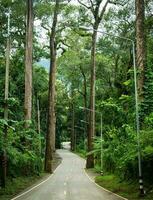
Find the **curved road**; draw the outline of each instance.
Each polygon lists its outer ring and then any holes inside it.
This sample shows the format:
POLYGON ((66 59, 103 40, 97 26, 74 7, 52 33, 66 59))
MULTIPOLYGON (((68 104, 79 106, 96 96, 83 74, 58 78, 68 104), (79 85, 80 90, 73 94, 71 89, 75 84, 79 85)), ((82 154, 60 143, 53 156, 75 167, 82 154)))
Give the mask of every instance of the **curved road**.
POLYGON ((58 152, 62 158, 62 162, 53 175, 45 182, 36 188, 35 188, 27 193, 19 197, 13 199, 22 200, 121 200, 122 198, 116 196, 111 193, 107 192, 93 183, 86 175, 84 171, 85 165, 85 161, 67 150, 58 150, 58 152))

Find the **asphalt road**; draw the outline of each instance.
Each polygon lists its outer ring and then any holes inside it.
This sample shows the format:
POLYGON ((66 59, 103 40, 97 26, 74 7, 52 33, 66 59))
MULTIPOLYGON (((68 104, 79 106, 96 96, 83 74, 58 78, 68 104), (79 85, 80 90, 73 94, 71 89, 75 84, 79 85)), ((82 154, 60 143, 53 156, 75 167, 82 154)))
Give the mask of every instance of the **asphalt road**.
POLYGON ((122 199, 112 194, 107 192, 93 183, 87 176, 84 171, 85 165, 85 161, 67 150, 58 150, 58 152, 63 159, 62 162, 53 175, 45 182, 36 188, 33 189, 29 192, 15 199, 20 200, 120 200, 122 199))

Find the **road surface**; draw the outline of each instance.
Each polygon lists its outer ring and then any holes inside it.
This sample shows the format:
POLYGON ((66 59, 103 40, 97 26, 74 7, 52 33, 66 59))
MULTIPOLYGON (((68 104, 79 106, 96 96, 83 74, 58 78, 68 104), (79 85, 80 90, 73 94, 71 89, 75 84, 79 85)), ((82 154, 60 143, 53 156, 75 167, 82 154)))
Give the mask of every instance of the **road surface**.
POLYGON ((116 196, 111 193, 109 193, 104 190, 96 185, 89 179, 85 173, 84 169, 85 167, 85 161, 67 150, 58 150, 58 152, 62 158, 62 162, 53 175, 45 182, 36 188, 33 189, 27 193, 19 197, 13 199, 22 200, 121 200, 122 198, 116 196))

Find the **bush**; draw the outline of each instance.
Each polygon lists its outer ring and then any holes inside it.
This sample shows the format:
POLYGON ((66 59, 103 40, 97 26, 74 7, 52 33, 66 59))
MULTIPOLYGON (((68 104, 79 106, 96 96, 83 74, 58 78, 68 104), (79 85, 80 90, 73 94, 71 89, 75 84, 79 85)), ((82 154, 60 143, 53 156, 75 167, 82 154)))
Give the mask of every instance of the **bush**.
MULTIPOLYGON (((137 137, 136 133, 129 125, 125 124, 120 128, 116 129, 114 128, 110 130, 105 133, 105 141, 103 141, 103 164, 104 170, 105 172, 114 173, 118 175, 121 179, 133 180, 138 179, 138 154, 137 137), (107 134, 107 139, 106 137, 107 134)), ((145 180, 150 183, 153 183, 152 177, 153 155, 153 131, 141 131, 140 134, 141 153, 142 155, 142 165, 143 175, 145 180)), ((100 160, 101 142, 100 137, 97 137, 95 141, 94 150, 93 152, 96 158, 96 165, 98 164, 100 167, 100 160)))
POLYGON ((35 174, 39 175, 43 168, 43 163, 41 158, 40 147, 40 137, 38 133, 34 131, 30 126, 29 129, 24 130, 24 122, 15 122, 13 127, 8 126, 8 124, 4 120, 2 121, 1 119, 0 124, 0 152, 5 151, 6 151, 8 164, 8 176, 12 177, 21 176, 33 175, 35 174), (7 138, 4 137, 4 131, 6 127, 7 125, 7 138))

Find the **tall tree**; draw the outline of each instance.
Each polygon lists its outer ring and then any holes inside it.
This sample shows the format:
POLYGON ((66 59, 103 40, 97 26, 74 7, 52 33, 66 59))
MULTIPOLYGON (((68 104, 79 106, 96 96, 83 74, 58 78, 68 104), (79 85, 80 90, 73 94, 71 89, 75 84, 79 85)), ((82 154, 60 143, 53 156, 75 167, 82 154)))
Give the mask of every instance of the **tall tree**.
POLYGON ((25 103, 24 101, 25 120, 31 120, 32 110, 32 59, 33 41, 33 0, 27 0, 27 8, 26 25, 26 44, 25 61, 25 103))
MULTIPOLYGON (((91 52, 91 69, 90 88, 90 112, 89 119, 88 138, 88 151, 92 151, 93 149, 93 140, 95 133, 95 89, 96 71, 96 62, 95 58, 96 52, 96 47, 97 31, 99 27, 101 21, 105 12, 107 6, 109 2, 109 0, 105 1, 101 0, 97 1, 93 0, 89 1, 90 2, 89 5, 82 3, 83 2, 79 0, 77 1, 87 9, 91 11, 93 18, 93 31, 92 35, 91 52)), ((87 168, 91 168, 94 167, 94 158, 93 154, 91 154, 87 156, 87 161, 86 166, 87 168)))
MULTIPOLYGON (((83 92, 80 92, 80 94, 82 94, 84 102, 84 107, 87 108, 87 80, 86 73, 84 71, 82 66, 80 64, 79 68, 80 66, 80 70, 83 78, 83 92)), ((89 121, 88 120, 87 110, 84 111, 85 115, 84 116, 85 122, 89 121)), ((88 126, 87 122, 85 125, 85 130, 86 132, 88 128, 87 124, 88 126)))
POLYGON ((142 101, 143 97, 144 77, 144 73, 146 65, 146 54, 145 37, 145 9, 144 0, 137 0, 135 1, 136 5, 136 52, 137 64, 139 71, 138 87, 139 97, 142 101))
POLYGON ((55 125, 56 121, 55 114, 55 89, 56 71, 56 44, 55 39, 56 33, 56 29, 58 18, 59 4, 59 0, 56 0, 55 4, 53 20, 50 37, 50 69, 49 84, 48 103, 48 128, 46 138, 46 145, 45 164, 45 171, 51 173, 52 173, 52 153, 55 149, 55 125))
MULTIPOLYGON (((7 122, 8 118, 8 105, 9 89, 9 73, 10 57, 10 50, 11 46, 10 41, 10 8, 9 6, 8 17, 8 34, 7 38, 6 53, 6 62, 5 79, 5 99, 4 114, 4 118, 7 122)), ((2 163, 4 163, 2 169, 3 167, 2 178, 2 187, 5 187, 6 177, 7 166, 6 151, 6 146, 3 153, 2 157, 1 155, 2 163)), ((7 138, 7 126, 5 126, 5 141, 7 138)))
POLYGON ((75 141, 75 114, 74 107, 74 103, 73 101, 71 107, 72 111, 71 109, 72 115, 71 114, 72 119, 71 130, 71 150, 74 151, 76 150, 75 141))
MULTIPOLYGON (((145 1, 143 0, 136 0, 136 38, 136 52, 137 64, 139 71, 138 88, 138 93, 141 103, 144 98, 144 82, 146 63, 146 55, 145 38, 145 1)), ((139 163, 139 176, 140 190, 140 194, 144 195, 143 184, 142 175, 141 158, 141 154, 140 145, 138 145, 139 151, 138 157, 139 163)))

